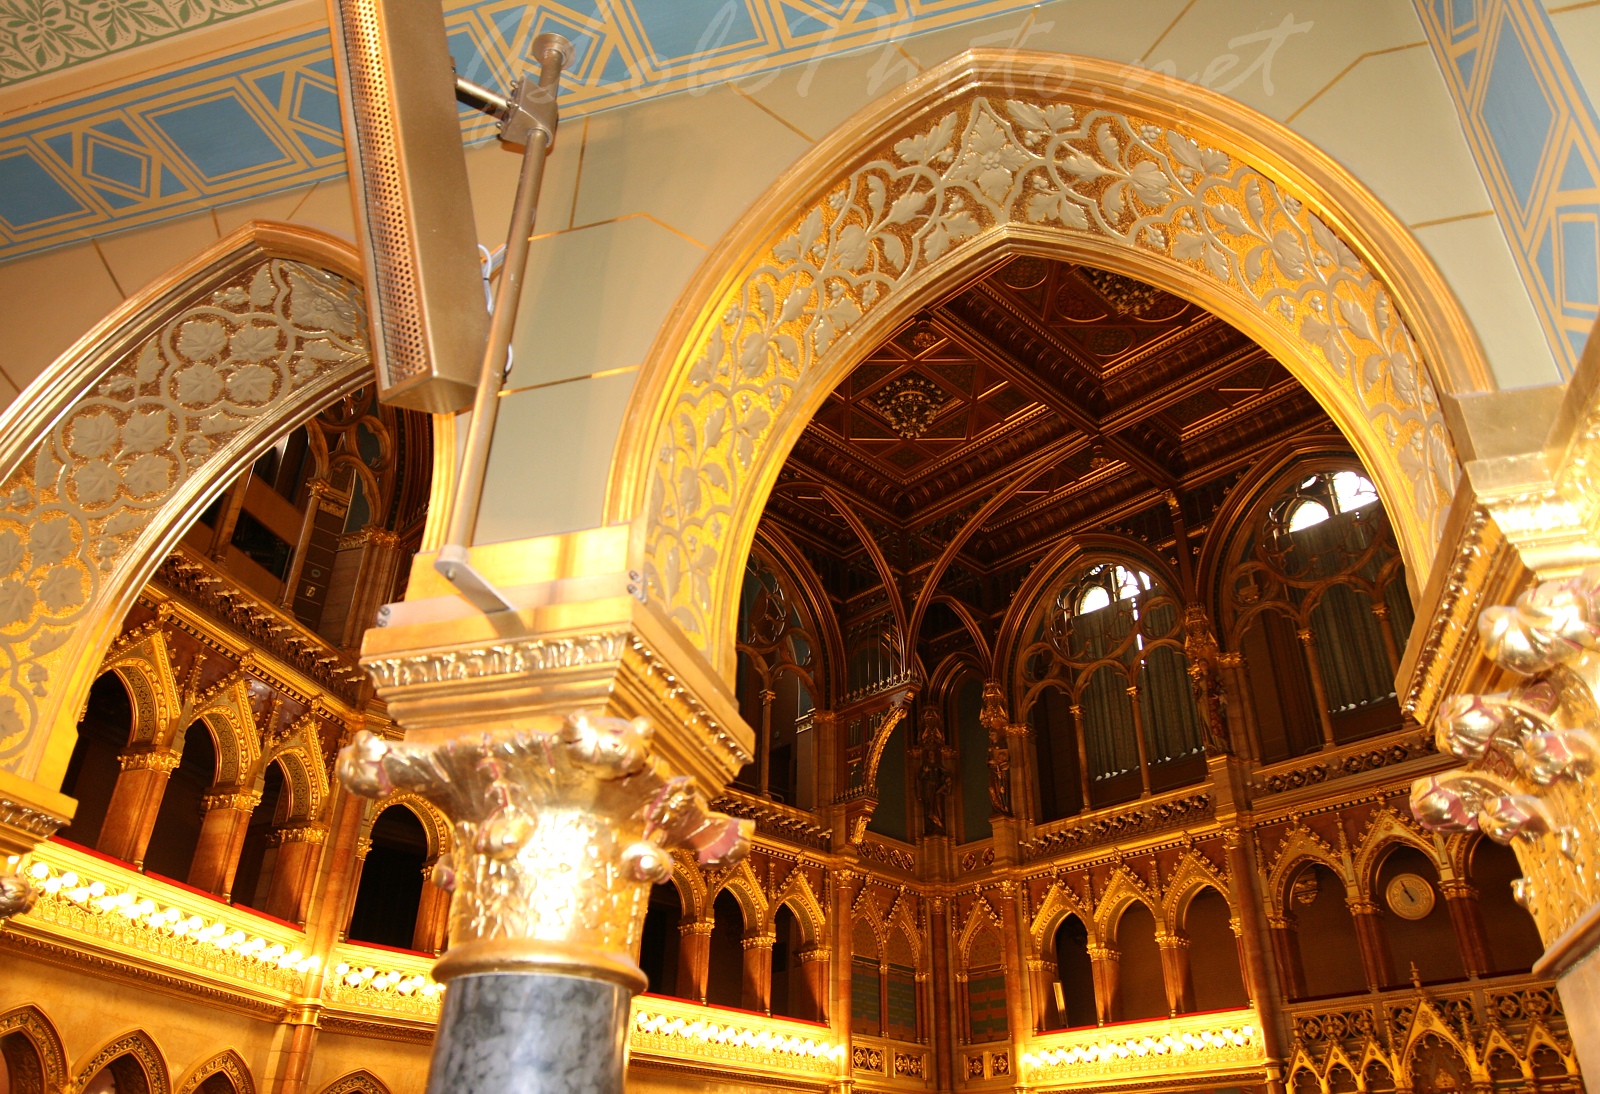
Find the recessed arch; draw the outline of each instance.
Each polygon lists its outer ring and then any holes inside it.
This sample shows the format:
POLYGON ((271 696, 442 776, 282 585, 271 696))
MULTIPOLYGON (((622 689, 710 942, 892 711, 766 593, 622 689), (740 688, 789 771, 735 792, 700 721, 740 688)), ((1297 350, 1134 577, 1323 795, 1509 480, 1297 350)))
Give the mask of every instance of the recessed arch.
POLYGON ((84 1059, 74 1070, 73 1089, 81 1089, 105 1068, 112 1068, 119 1090, 125 1088, 138 1089, 138 1078, 142 1076, 146 1094, 170 1094, 172 1087, 165 1059, 154 1039, 142 1029, 136 1029, 112 1039, 84 1059))
POLYGON ((1481 349, 1461 308, 1415 240, 1371 194, 1325 155, 1279 124, 1199 86, 1149 89, 1137 69, 1085 57, 969 50, 861 112, 789 169, 707 258, 651 350, 619 439, 605 507, 608 522, 640 521, 648 589, 724 676, 732 672, 733 625, 741 569, 766 497, 791 447, 822 400, 870 349, 914 312, 1003 257, 1018 253, 1079 260, 1146 281, 1211 310, 1253 338, 1296 376, 1336 422, 1375 479, 1412 572, 1427 573, 1460 469, 1437 395, 1494 388, 1481 349), (977 166, 986 147, 1005 147, 1016 167, 985 171, 977 166))
POLYGON ((68 1075, 66 1057, 60 1036, 51 1020, 37 1006, 25 1005, 0 1014, 0 1066, 7 1069, 12 1094, 42 1094, 63 1089, 67 1085, 68 1075))
POLYGON ((255 220, 129 299, 63 354, 0 415, 0 488, 11 501, 0 523, 0 564, 8 592, 0 626, 0 767, 49 786, 58 783, 72 751, 75 714, 115 631, 141 589, 212 495, 232 481, 284 432, 307 420, 330 401, 371 382, 358 253, 330 234, 255 220), (232 348, 237 334, 248 328, 272 334, 270 349, 259 336, 232 348))
POLYGON ((390 1088, 374 1074, 362 1068, 333 1081, 321 1089, 320 1094, 390 1094, 390 1088))
POLYGON ((256 1094, 256 1086, 252 1075, 242 1056, 235 1050, 229 1048, 201 1062, 188 1073, 178 1086, 178 1094, 208 1094, 225 1080, 235 1094, 256 1094))

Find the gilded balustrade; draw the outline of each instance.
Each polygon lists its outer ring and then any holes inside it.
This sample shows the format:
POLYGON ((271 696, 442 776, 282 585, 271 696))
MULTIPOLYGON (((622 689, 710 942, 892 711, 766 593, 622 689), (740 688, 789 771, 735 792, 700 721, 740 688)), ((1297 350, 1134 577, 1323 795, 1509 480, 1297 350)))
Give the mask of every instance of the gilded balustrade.
POLYGON ((5 937, 23 950, 74 956, 91 955, 127 970, 130 978, 204 989, 250 1009, 276 1012, 304 990, 307 975, 315 970, 321 959, 309 951, 306 934, 293 926, 222 902, 181 885, 150 876, 54 840, 40 846, 22 867, 37 894, 32 907, 8 922, 5 937))
POLYGON ((1260 1020, 1252 1007, 1049 1033, 1031 1039, 1021 1057, 1021 1081, 1032 1091, 1091 1086, 1097 1089, 1125 1084, 1136 1089, 1154 1077, 1220 1081, 1237 1075, 1245 1083, 1260 1075, 1266 1059, 1260 1020))

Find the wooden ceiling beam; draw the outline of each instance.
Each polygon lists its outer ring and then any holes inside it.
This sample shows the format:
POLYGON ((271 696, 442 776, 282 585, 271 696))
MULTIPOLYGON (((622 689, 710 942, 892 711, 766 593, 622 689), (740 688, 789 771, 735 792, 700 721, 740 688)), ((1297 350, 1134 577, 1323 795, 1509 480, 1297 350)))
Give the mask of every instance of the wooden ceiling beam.
POLYGON ((1074 428, 1099 440, 1110 452, 1158 486, 1173 489, 1181 484, 1179 478, 1169 469, 1137 448, 1103 432, 1099 421, 1089 412, 1071 403, 985 334, 963 323, 960 318, 941 304, 933 309, 933 313, 945 322, 968 349, 1035 401, 1040 402, 1074 428))

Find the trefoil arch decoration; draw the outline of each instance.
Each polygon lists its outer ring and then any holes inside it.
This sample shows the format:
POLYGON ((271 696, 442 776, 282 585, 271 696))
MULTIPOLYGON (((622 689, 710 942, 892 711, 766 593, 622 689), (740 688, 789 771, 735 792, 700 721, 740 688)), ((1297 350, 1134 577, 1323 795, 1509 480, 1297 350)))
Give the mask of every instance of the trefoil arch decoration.
POLYGON ((126 1057, 131 1058, 143 1071, 150 1094, 171 1094, 171 1080, 163 1054, 154 1039, 142 1029, 137 1029, 112 1039, 78 1065, 74 1072, 72 1089, 80 1090, 103 1069, 126 1057))
POLYGON ((308 229, 252 221, 120 306, 56 361, 0 416, 0 492, 8 504, 0 524, 0 767, 51 786, 60 778, 71 753, 75 715, 101 663, 101 653, 140 590, 212 494, 233 479, 281 434, 371 378, 357 256, 344 242, 308 229))
POLYGON ((732 671, 732 621, 743 564, 762 506, 793 443, 829 390, 894 326, 957 281, 1013 251, 1067 256, 1143 279, 1205 306, 1253 337, 1305 384, 1349 437, 1393 515, 1407 564, 1426 573, 1460 469, 1436 390, 1459 392, 1493 387, 1471 327, 1435 269, 1397 221, 1335 163, 1279 125, 1198 86, 1145 87, 1145 73, 1082 57, 969 51, 856 116, 781 178, 707 260, 656 343, 620 437, 607 499, 608 520, 641 520, 648 590, 723 675, 732 671))
MULTIPOLYGON (((0 1014, 0 1040, 14 1034, 23 1038, 31 1045, 37 1056, 38 1076, 44 1091, 66 1089, 69 1077, 65 1050, 59 1033, 47 1015, 35 1005, 25 1005, 0 1014)), ((8 1051, 0 1066, 10 1068, 16 1065, 8 1051)), ((12 1072, 13 1090, 19 1090, 22 1076, 12 1072)))

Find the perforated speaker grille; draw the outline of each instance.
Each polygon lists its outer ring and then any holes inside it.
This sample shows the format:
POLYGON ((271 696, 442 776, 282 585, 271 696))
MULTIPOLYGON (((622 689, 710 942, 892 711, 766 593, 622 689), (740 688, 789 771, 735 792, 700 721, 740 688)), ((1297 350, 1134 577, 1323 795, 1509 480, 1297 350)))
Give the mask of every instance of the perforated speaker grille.
POLYGON ((356 133, 350 148, 360 159, 351 174, 361 188, 359 209, 364 219, 369 261, 373 264, 369 285, 373 297, 373 320, 380 349, 379 370, 385 388, 431 373, 421 317, 423 313, 409 260, 414 251, 406 209, 394 123, 389 106, 393 100, 384 63, 377 12, 377 0, 341 0, 343 38, 356 133))

